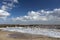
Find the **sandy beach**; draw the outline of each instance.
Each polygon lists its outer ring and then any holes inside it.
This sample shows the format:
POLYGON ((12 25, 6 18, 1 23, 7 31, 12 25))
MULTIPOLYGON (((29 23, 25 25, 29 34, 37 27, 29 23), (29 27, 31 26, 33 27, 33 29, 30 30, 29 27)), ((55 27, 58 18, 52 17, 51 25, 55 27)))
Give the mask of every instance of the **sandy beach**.
POLYGON ((26 34, 14 32, 1 31, 0 32, 0 40, 60 40, 59 38, 51 38, 46 36, 38 35, 34 35, 28 34, 24 33, 26 34))

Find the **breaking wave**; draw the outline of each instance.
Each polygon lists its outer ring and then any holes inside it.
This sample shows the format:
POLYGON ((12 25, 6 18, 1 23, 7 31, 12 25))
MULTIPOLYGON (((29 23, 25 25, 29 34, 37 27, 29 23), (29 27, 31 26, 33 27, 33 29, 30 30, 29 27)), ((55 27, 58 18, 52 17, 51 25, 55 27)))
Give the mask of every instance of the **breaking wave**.
POLYGON ((42 35, 50 37, 60 38, 60 32, 54 30, 57 30, 55 29, 48 29, 36 28, 31 28, 27 27, 29 28, 21 27, 9 27, 7 28, 0 28, 1 29, 4 31, 13 31, 17 32, 26 33, 38 35, 42 35))

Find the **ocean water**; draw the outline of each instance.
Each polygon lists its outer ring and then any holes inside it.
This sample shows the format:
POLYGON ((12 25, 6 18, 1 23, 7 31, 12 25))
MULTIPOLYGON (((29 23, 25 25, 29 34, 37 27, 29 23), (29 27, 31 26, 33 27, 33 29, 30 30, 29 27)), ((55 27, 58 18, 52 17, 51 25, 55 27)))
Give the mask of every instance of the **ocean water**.
POLYGON ((7 28, 0 28, 1 29, 4 31, 13 31, 17 32, 26 33, 38 35, 42 35, 50 37, 60 38, 60 32, 56 31, 53 31, 57 29, 47 29, 35 28, 31 28, 27 27, 29 28, 19 27, 9 27, 7 28))

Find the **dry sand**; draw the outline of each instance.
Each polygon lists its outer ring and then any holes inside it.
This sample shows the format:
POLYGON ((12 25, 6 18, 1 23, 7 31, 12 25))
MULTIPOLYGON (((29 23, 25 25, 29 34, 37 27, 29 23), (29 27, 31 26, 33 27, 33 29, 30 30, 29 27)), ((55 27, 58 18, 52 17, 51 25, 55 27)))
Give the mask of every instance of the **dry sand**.
POLYGON ((52 38, 44 36, 40 35, 42 36, 38 35, 40 36, 34 35, 27 34, 25 33, 26 34, 21 33, 13 32, 1 31, 0 32, 0 40, 60 40, 59 38, 52 38))

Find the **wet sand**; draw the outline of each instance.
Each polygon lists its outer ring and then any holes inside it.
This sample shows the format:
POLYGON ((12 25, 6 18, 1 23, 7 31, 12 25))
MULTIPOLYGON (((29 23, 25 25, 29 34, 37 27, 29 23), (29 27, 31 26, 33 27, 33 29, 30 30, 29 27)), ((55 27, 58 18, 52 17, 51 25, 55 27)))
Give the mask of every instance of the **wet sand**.
POLYGON ((1 31, 0 32, 0 40, 60 40, 59 38, 51 38, 46 36, 38 35, 34 35, 28 34, 24 33, 26 34, 23 33, 13 32, 1 31))

